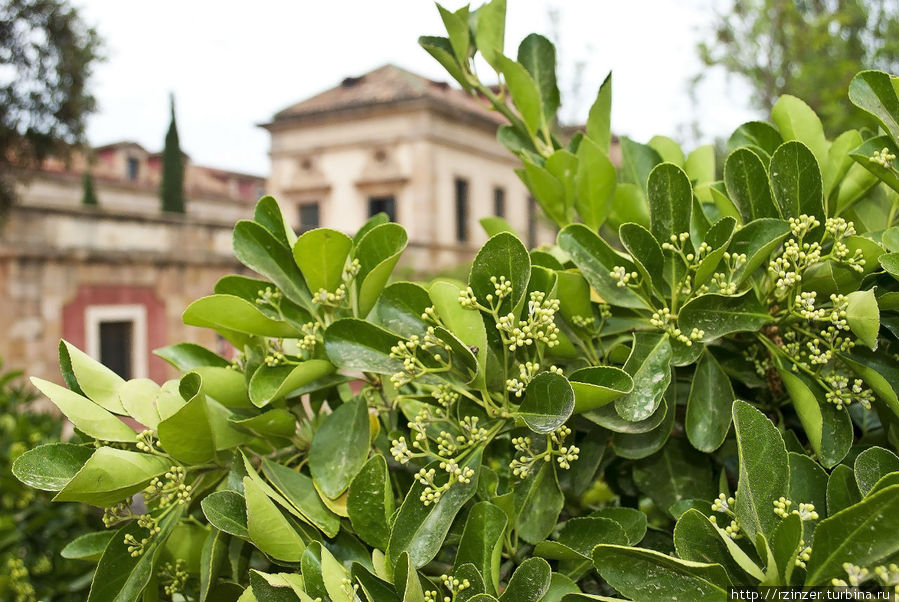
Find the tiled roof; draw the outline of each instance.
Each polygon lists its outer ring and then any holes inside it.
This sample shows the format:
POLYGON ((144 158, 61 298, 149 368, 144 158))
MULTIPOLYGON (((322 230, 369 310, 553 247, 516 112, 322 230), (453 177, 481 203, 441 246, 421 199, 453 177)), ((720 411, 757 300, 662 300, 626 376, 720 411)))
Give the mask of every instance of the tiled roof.
POLYGON ((274 122, 377 105, 394 104, 406 101, 425 100, 499 124, 505 121, 501 115, 487 108, 486 102, 444 82, 434 81, 396 66, 388 64, 358 77, 348 77, 339 85, 286 108, 274 115, 274 122))

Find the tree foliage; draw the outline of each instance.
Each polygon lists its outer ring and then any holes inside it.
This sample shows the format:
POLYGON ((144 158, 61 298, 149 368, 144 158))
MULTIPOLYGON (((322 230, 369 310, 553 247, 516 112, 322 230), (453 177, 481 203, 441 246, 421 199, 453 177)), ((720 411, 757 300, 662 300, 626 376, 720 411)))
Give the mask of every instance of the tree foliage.
POLYGON ((708 67, 719 66, 747 82, 752 90, 751 104, 759 110, 767 113, 782 94, 792 94, 805 100, 827 125, 829 135, 873 122, 847 100, 846 93, 850 80, 861 69, 870 68, 893 72, 899 68, 899 5, 893 0, 736 0, 716 17, 709 40, 700 43, 698 49, 701 60, 708 67))
MULTIPOLYGON (((7 176, 12 164, 30 165, 52 154, 63 155, 73 146, 83 141, 86 117, 96 109, 96 103, 87 86, 93 67, 99 59, 100 39, 95 31, 84 23, 77 10, 65 0, 8 0, 0 4, 0 177, 7 176)), ((5 206, 12 198, 7 187, 0 204, 5 206)))
POLYGON ((180 148, 175 113, 174 98, 173 95, 170 99, 171 120, 165 139, 162 161, 162 177, 160 185, 160 194, 163 210, 168 212, 181 213, 185 212, 184 177, 184 156, 180 148))

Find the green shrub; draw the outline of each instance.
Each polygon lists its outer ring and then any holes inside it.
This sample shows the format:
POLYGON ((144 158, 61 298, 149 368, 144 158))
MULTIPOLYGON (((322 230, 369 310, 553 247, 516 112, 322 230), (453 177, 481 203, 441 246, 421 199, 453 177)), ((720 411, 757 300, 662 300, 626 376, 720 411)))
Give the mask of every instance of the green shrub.
POLYGON ((13 462, 31 447, 60 439, 63 421, 59 417, 44 413, 35 413, 30 404, 36 397, 35 392, 21 382, 21 371, 0 372, 0 507, 0 599, 21 602, 50 599, 75 601, 83 600, 90 585, 93 567, 81 561, 61 557, 60 553, 69 540, 99 526, 98 517, 78 506, 53 504, 47 494, 22 485, 10 471, 13 462))
POLYGON ((521 177, 559 231, 557 247, 529 251, 502 221, 484 224, 493 234, 473 261, 467 281, 387 282, 407 243, 402 227, 377 216, 353 236, 322 228, 295 237, 268 196, 233 230, 236 257, 261 277, 227 276, 183 313, 185 324, 215 329, 239 350, 232 361, 189 343, 156 352, 186 374, 161 386, 144 379, 125 382, 66 342, 59 347, 66 388, 34 379, 92 444, 51 443, 23 454, 14 469, 24 483, 58 493, 54 499, 103 507, 108 528, 70 543, 69 554, 99 560, 89 601, 152 599, 225 600, 444 600, 573 601, 587 594, 646 600, 726 600, 729 585, 899 584, 899 458, 894 453, 899 435, 899 344, 895 159, 899 101, 889 76, 866 71, 854 81, 849 96, 883 123, 887 136, 850 131, 829 142, 815 114, 797 98, 782 97, 769 123, 747 122, 733 133, 721 182, 708 146, 685 155, 675 142, 657 137, 645 145, 623 138, 620 170, 609 161, 611 78, 602 85, 584 132, 563 145, 551 129, 559 104, 552 44, 535 34, 522 41, 517 62, 502 55, 504 1, 493 0, 476 11, 440 12, 450 36, 422 38, 422 44, 464 88, 485 98, 510 119, 498 136, 522 161, 521 177), (506 82, 499 92, 479 82, 471 63, 478 53, 506 82), (116 415, 130 415, 147 428, 135 434, 116 415))

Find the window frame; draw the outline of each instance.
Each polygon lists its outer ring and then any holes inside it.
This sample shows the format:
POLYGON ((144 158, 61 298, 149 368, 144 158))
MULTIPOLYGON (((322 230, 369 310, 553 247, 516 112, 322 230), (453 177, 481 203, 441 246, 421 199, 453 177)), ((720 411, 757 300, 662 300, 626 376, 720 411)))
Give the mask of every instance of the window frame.
POLYGON ((459 243, 467 243, 471 241, 470 215, 471 211, 470 194, 471 190, 470 181, 466 178, 458 176, 454 178, 453 190, 455 217, 455 241, 459 243), (465 194, 460 194, 463 190, 465 194))
POLYGON ((132 322, 131 358, 132 379, 141 378, 147 378, 149 370, 148 361, 149 357, 148 352, 147 308, 140 304, 123 304, 121 305, 90 305, 85 308, 84 320, 87 354, 98 361, 100 360, 100 324, 104 322, 132 322))

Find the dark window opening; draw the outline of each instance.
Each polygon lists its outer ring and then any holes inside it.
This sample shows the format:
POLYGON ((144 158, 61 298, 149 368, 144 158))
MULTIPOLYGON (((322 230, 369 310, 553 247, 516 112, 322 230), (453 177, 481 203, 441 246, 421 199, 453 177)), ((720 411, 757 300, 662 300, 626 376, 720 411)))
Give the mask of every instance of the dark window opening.
POLYGON ((528 196, 527 212, 528 244, 529 248, 533 248, 536 247, 537 230, 537 206, 535 198, 528 196))
POLYGON ((305 203, 299 205, 299 229, 301 233, 320 227, 320 211, 318 203, 305 203))
POLYGON ((385 213, 388 215, 390 222, 396 222, 396 207, 395 198, 392 194, 388 196, 372 197, 368 198, 368 213, 369 217, 372 217, 379 213, 385 213))
POLYGON ((469 238, 468 220, 469 208, 469 185, 467 180, 460 178, 456 178, 455 183, 456 232, 456 237, 459 242, 467 242, 469 238))
POLYGON ((505 217, 505 190, 499 186, 494 189, 493 204, 494 202, 494 215, 498 217, 505 217))
POLYGON ((132 378, 133 350, 133 321, 109 321, 99 323, 100 362, 109 368, 125 380, 132 378))
POLYGON ((138 159, 130 156, 127 160, 127 178, 132 181, 136 181, 138 179, 139 167, 139 163, 138 159))

